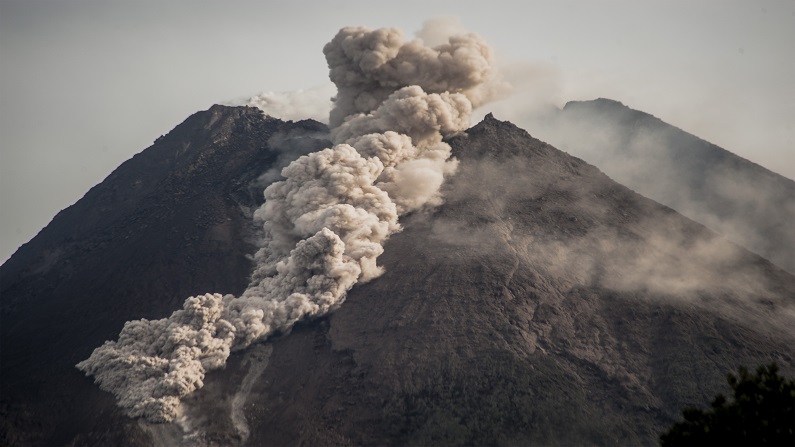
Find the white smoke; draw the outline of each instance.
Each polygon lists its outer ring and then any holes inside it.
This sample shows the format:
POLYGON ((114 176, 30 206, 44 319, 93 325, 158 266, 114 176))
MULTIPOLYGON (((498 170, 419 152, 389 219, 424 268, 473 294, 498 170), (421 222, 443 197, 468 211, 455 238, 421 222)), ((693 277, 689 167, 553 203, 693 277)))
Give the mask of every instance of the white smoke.
POLYGON ((440 16, 428 19, 423 23, 421 29, 416 32, 416 36, 422 40, 426 46, 436 46, 444 44, 448 42, 449 37, 457 35, 467 34, 466 29, 458 16, 440 16))
POLYGON ((330 127, 337 127, 352 115, 374 112, 393 92, 404 86, 418 86, 428 93, 463 93, 473 107, 478 107, 502 91, 503 86, 494 75, 492 49, 475 34, 456 35, 450 37, 446 43, 433 47, 425 46, 420 39, 405 42, 399 29, 387 28, 372 31, 366 28, 346 28, 323 48, 330 70, 330 77, 337 87, 338 93, 330 117, 330 127))
POLYGON ((140 416, 154 422, 172 421, 177 415, 181 398, 203 386, 205 371, 222 367, 232 350, 242 349, 277 332, 286 330, 299 320, 323 315, 341 305, 352 285, 378 277, 382 270, 376 263, 387 237, 399 230, 398 215, 440 202, 439 189, 445 176, 456 168, 443 137, 467 129, 472 108, 490 99, 500 88, 492 68, 492 51, 476 34, 458 35, 431 49, 418 40, 406 41, 398 29, 343 28, 324 49, 332 80, 339 88, 330 117, 334 147, 299 157, 281 172, 284 179, 265 188, 265 203, 255 214, 255 221, 263 226, 266 240, 255 256, 256 266, 249 288, 239 297, 211 294, 187 299, 184 308, 164 320, 127 322, 117 341, 108 341, 77 367, 95 378, 100 387, 115 394, 121 407, 131 416, 140 416))
POLYGON ((268 147, 278 153, 277 158, 265 172, 260 175, 250 187, 253 192, 260 192, 275 181, 282 180, 285 178, 281 175, 282 170, 299 157, 316 151, 326 147, 329 140, 329 134, 325 131, 315 131, 298 128, 294 128, 287 131, 278 131, 268 139, 268 147))
POLYGON ((332 103, 331 99, 335 92, 333 84, 329 83, 317 87, 284 92, 263 92, 252 97, 236 101, 232 101, 230 105, 244 105, 257 107, 268 115, 284 120, 292 120, 313 119, 320 122, 327 122, 332 103))
POLYGON ((188 394, 203 386, 204 371, 222 367, 230 353, 230 347, 235 338, 235 328, 226 320, 221 318, 223 310, 221 294, 207 294, 202 296, 191 297, 186 300, 182 310, 176 311, 167 319, 150 321, 144 319, 125 323, 117 342, 109 341, 94 351, 90 358, 78 364, 78 368, 94 376, 101 388, 116 393, 119 406, 124 407, 130 417, 143 416, 154 422, 170 421, 176 416, 180 397, 188 394))

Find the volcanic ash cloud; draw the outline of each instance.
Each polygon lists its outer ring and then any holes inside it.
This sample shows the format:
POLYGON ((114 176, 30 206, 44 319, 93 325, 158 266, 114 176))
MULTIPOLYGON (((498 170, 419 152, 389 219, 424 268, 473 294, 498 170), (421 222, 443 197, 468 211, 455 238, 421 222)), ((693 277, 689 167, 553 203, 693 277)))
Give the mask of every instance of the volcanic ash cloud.
POLYGON ((76 366, 94 378, 101 388, 115 394, 121 407, 132 417, 143 417, 152 422, 168 422, 176 418, 181 398, 203 386, 204 372, 222 367, 231 352, 264 340, 274 332, 288 329, 299 320, 323 315, 343 304, 347 291, 357 283, 375 278, 382 272, 376 261, 388 236, 400 230, 398 216, 440 202, 439 189, 445 176, 456 169, 443 136, 467 129, 472 108, 489 100, 498 87, 492 67, 491 49, 476 35, 453 36, 444 44, 430 48, 418 40, 406 41, 398 29, 343 28, 324 48, 331 79, 339 89, 330 116, 332 147, 299 158, 281 171, 285 180, 271 184, 264 192, 266 202, 255 214, 255 222, 263 226, 265 239, 255 256, 256 266, 250 285, 240 297, 211 294, 188 298, 182 309, 159 321, 138 320, 126 323, 117 341, 108 341, 76 366))

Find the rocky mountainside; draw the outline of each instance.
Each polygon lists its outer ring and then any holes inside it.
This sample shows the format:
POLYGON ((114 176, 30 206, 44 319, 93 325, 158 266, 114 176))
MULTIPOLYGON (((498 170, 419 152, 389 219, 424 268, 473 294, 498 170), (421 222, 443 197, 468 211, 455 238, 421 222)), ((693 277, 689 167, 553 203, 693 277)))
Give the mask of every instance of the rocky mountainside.
MULTIPOLYGON (((19 249, 0 269, 2 368, 2 435, 0 445, 64 445, 80 433, 89 433, 92 423, 109 423, 107 417, 117 417, 112 401, 73 367, 104 341, 115 337, 126 320, 142 318, 159 318, 179 307, 187 296, 212 290, 222 293, 238 293, 246 287, 252 267, 248 257, 254 250, 249 206, 262 200, 262 188, 253 188, 261 174, 273 174, 267 169, 284 164, 286 158, 327 144, 311 136, 326 132, 325 126, 314 121, 286 122, 264 117, 258 109, 216 106, 194 115, 121 166, 74 205, 62 211, 35 238, 19 249)), ((118 440, 104 445, 124 445, 118 440)))
POLYGON ((232 355, 225 369, 208 373, 204 388, 184 400, 181 418, 174 424, 154 425, 125 417, 113 400, 73 367, 106 339, 114 339, 127 319, 165 317, 188 296, 205 292, 238 293, 247 285, 255 238, 249 212, 261 202, 261 185, 277 178, 273 168, 323 144, 324 126, 311 121, 292 123, 266 118, 255 109, 217 106, 194 115, 120 168, 66 211, 0 268, 2 307, 2 445, 400 445, 655 444, 659 432, 675 420, 684 404, 703 404, 723 387, 724 375, 738 366, 777 361, 788 376, 794 373, 795 276, 673 211, 612 181, 594 167, 528 135, 525 131, 490 116, 467 132, 449 139, 460 167, 445 185, 443 206, 406 216, 403 231, 390 238, 380 259, 385 275, 352 289, 345 304, 327 318, 299 323, 291 332, 232 355))
POLYGON ((544 140, 603 169, 610 177, 643 195, 669 206, 772 261, 790 272, 795 272, 795 182, 660 120, 653 116, 608 99, 599 99, 591 101, 570 102, 558 113, 536 129, 544 140))

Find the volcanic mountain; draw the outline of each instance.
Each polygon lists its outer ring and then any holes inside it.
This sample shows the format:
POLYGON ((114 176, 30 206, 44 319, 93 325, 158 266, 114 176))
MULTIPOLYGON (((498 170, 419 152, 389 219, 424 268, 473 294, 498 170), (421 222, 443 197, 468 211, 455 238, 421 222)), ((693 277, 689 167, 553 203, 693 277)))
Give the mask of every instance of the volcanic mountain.
POLYGON ((390 237, 378 262, 386 269, 382 276, 354 287, 341 307, 327 317, 299 322, 291 331, 232 354, 225 369, 208 372, 204 387, 185 399, 177 422, 158 425, 127 417, 112 397, 74 367, 104 341, 116 338, 125 320, 166 317, 188 296, 208 292, 240 294, 248 284, 258 236, 250 215, 262 202, 262 185, 278 178, 278 168, 302 154, 327 146, 325 125, 312 121, 284 122, 247 107, 216 106, 196 114, 124 164, 53 221, 0 268, 2 307, 2 445, 491 445, 652 444, 686 404, 704 404, 723 387, 724 375, 740 366, 776 361, 789 376, 795 371, 795 276, 671 209, 618 184, 594 167, 490 115, 471 129, 447 138, 460 165, 443 187, 444 204, 411 213, 401 220, 403 231, 390 237))
POLYGON ((652 115, 632 109, 617 101, 601 98, 593 101, 573 101, 538 126, 537 130, 543 139, 598 166, 614 179, 640 193, 670 207, 770 260, 790 272, 795 272, 795 182, 660 120, 652 115))

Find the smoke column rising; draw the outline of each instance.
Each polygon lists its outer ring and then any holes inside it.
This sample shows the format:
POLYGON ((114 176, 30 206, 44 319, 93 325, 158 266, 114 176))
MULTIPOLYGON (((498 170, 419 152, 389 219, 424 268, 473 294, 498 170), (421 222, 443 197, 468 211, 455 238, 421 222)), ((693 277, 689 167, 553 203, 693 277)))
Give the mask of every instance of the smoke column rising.
POLYGON ((400 230, 398 215, 441 202, 439 190, 445 176, 456 169, 443 136, 467 129, 472 107, 483 104, 503 89, 492 68, 492 50, 474 34, 451 36, 448 41, 431 49, 420 40, 406 41, 398 29, 343 28, 323 49, 338 93, 329 119, 334 146, 299 158, 281 171, 285 179, 265 188, 265 203, 253 216, 264 229, 265 241, 255 256, 256 266, 250 285, 241 296, 210 294, 188 298, 182 309, 159 321, 138 320, 126 323, 117 341, 108 341, 76 366, 95 379, 101 388, 115 394, 119 405, 132 417, 143 417, 152 422, 170 422, 178 415, 180 399, 202 386, 206 371, 223 367, 230 353, 265 339, 275 332, 287 330, 298 320, 320 316, 340 306, 353 285, 375 278, 382 272, 376 261, 388 236, 400 230))

